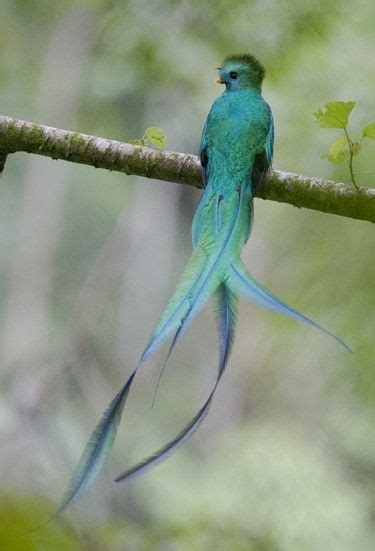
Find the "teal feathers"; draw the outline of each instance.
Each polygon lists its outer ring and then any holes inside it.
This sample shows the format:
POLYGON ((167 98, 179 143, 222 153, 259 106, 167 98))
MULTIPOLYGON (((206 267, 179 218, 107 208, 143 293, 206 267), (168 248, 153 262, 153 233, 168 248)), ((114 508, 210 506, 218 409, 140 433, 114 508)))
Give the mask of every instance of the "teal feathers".
POLYGON ((73 501, 79 497, 92 482, 103 465, 109 451, 113 444, 129 390, 135 374, 135 370, 130 377, 109 405, 92 434, 89 441, 86 445, 85 449, 60 506, 55 515, 56 516, 62 513, 73 501))
POLYGON ((234 338, 238 295, 323 330, 347 348, 346 344, 311 320, 289 307, 260 285, 248 272, 240 260, 241 250, 249 238, 253 217, 253 199, 271 165, 274 134, 271 110, 261 95, 261 86, 264 75, 264 68, 252 55, 230 55, 220 69, 220 82, 226 85, 224 93, 214 102, 203 130, 200 152, 204 184, 204 190, 194 218, 192 229, 193 252, 180 282, 155 328, 139 362, 100 420, 87 445, 57 515, 65 510, 92 482, 100 470, 112 446, 128 394, 138 369, 168 338, 173 337, 168 357, 193 319, 211 297, 215 298, 220 346, 220 355, 216 381, 205 403, 182 431, 154 454, 119 475, 115 481, 127 482, 144 473, 167 458, 188 440, 207 415, 216 390, 227 364, 234 338))

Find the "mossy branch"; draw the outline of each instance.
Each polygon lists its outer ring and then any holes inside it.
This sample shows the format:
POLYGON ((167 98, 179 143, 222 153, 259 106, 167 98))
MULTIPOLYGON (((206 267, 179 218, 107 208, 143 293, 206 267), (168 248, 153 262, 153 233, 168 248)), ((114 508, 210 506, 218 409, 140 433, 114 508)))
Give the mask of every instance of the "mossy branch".
MULTIPOLYGON (((4 166, 6 155, 17 152, 27 152, 110 170, 189 185, 198 188, 202 187, 202 180, 199 162, 196 156, 177 152, 163 151, 55 128, 12 118, 0 115, 0 169, 4 166)), ((352 185, 332 181, 319 178, 303 176, 278 170, 271 170, 259 194, 259 198, 288 203, 292 205, 353 218, 375 222, 375 189, 354 190, 352 185)))

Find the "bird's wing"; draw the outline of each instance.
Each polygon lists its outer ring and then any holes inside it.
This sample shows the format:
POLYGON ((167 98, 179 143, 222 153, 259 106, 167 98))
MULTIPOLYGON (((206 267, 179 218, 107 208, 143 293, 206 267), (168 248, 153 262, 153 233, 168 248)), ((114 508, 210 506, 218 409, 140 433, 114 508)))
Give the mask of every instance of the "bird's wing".
POLYGON ((207 176, 206 171, 208 160, 206 144, 205 135, 206 134, 207 120, 206 121, 204 127, 202 131, 202 135, 201 140, 199 152, 199 157, 202 169, 203 183, 203 188, 205 188, 207 183, 207 176))
POLYGON ((268 171, 272 165, 273 151, 274 135, 274 125, 271 111, 269 111, 270 119, 269 128, 264 147, 260 153, 255 156, 251 177, 251 182, 252 196, 254 197, 260 189, 264 181, 266 175, 268 171))

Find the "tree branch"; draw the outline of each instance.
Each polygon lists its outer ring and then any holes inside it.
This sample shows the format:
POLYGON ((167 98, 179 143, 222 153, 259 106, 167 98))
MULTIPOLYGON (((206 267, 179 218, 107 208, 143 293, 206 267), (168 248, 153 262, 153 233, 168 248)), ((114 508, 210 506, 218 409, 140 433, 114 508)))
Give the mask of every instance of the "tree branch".
MULTIPOLYGON (((22 151, 111 170, 189 185, 198 188, 202 187, 202 180, 199 162, 196 156, 174 152, 155 150, 149 148, 64 130, 37 124, 0 115, 0 170, 4 163, 7 154, 22 151)), ((303 176, 278 170, 271 170, 260 192, 259 197, 324 212, 375 222, 375 189, 363 189, 356 191, 351 185, 318 178, 303 176)))

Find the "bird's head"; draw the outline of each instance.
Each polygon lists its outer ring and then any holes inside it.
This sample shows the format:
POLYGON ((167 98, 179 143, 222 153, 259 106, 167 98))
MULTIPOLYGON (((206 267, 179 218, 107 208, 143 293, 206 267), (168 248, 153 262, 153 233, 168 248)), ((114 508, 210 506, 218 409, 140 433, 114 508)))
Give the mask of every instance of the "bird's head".
POLYGON ((219 76, 215 81, 220 84, 225 84, 227 90, 230 91, 242 89, 255 89, 260 91, 265 72, 264 68, 254 56, 249 54, 235 54, 227 57, 224 61, 222 67, 218 68, 219 72, 219 76))

